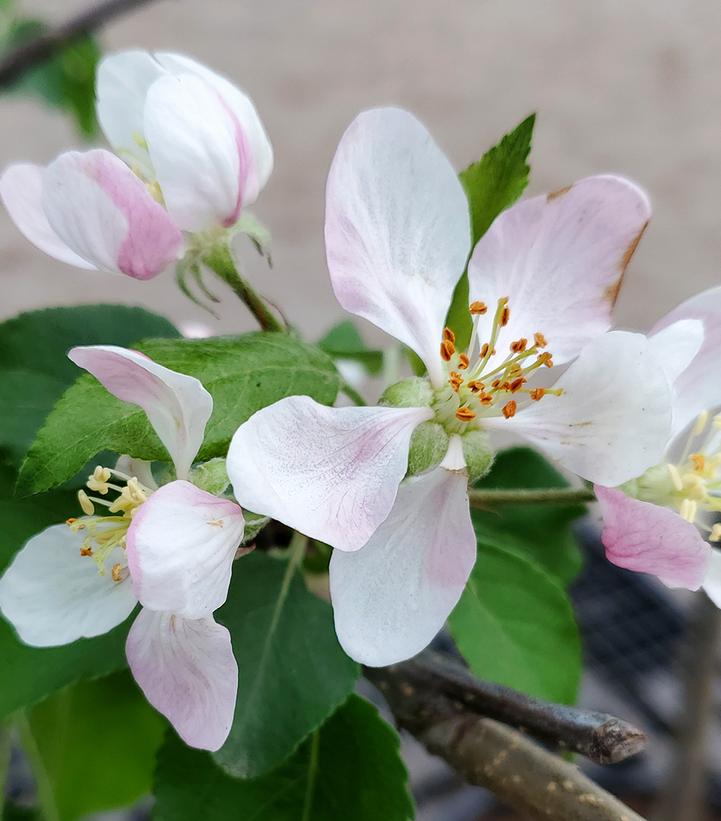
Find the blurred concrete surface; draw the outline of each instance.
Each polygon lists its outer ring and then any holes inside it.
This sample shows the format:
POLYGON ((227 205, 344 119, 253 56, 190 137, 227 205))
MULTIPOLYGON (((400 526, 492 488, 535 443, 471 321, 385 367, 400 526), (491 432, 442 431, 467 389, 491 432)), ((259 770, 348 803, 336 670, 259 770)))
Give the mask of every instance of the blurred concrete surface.
MULTIPOLYGON (((342 315, 328 284, 322 243, 323 193, 327 170, 341 132, 360 109, 389 102, 408 107, 420 116, 459 168, 473 160, 532 110, 539 113, 530 192, 548 190, 594 172, 611 171, 631 175, 651 193, 656 214, 628 275, 617 316, 621 325, 646 327, 678 301, 721 280, 721 48, 721 5, 714 0, 603 0, 598 4, 567 0, 367 0, 363 4, 329 0, 253 2, 249 0, 162 0, 112 25, 102 36, 107 50, 136 46, 173 49, 189 53, 228 75, 252 95, 275 145, 276 170, 256 209, 273 232, 275 268, 269 272, 250 248, 243 255, 248 275, 309 334, 318 333, 342 315)), ((103 300, 145 305, 178 320, 207 322, 220 333, 252 328, 250 318, 229 299, 217 324, 178 293, 169 275, 144 284, 120 277, 80 272, 46 258, 19 235, 5 214, 0 212, 0 317, 38 306, 103 300)), ((0 166, 19 159, 45 161, 79 142, 68 121, 30 100, 0 99, 0 166)), ((24 9, 57 20, 84 6, 86 0, 24 0, 24 9)))

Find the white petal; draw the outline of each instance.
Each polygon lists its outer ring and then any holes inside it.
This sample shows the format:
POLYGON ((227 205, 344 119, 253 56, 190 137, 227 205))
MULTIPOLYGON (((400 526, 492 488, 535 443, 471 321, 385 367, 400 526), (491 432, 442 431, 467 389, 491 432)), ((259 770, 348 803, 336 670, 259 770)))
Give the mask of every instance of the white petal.
POLYGON ((560 398, 549 395, 519 411, 513 419, 490 419, 486 425, 520 434, 546 451, 566 468, 595 483, 612 487, 640 475, 663 457, 670 436, 672 392, 666 374, 658 365, 651 345, 644 335, 615 331, 603 335, 589 344, 554 386, 565 390, 560 398))
POLYGON ((674 408, 674 432, 680 431, 703 410, 713 410, 721 407, 721 380, 714 377, 721 352, 721 287, 716 287, 694 296, 672 311, 656 324, 652 330, 653 339, 657 338, 660 331, 681 320, 701 320, 704 325, 704 340, 700 351, 675 382, 676 396, 674 408))
POLYGON ((188 57, 172 53, 160 52, 155 55, 160 64, 173 74, 195 74, 215 88, 242 129, 248 145, 250 162, 243 200, 246 207, 254 202, 270 176, 273 166, 273 149, 253 103, 250 98, 227 79, 188 57))
POLYGON ((445 319, 456 283, 463 271, 470 248, 470 221, 466 197, 454 169, 421 123, 408 113, 396 108, 370 110, 358 116, 343 135, 331 167, 327 185, 325 237, 328 263, 334 292, 344 309, 365 318, 413 349, 423 360, 433 381, 439 386, 442 378, 439 350, 445 319))
POLYGON ((475 247, 469 266, 470 299, 486 302, 491 316, 499 297, 510 297, 510 323, 501 331, 496 348, 504 357, 511 341, 524 337, 531 339, 535 332, 542 332, 558 365, 576 356, 585 344, 610 328, 611 314, 625 269, 650 218, 650 205, 645 194, 630 181, 614 176, 597 176, 584 179, 561 191, 524 200, 501 214, 475 247))
POLYGON ((45 169, 43 176, 43 205, 50 226, 69 247, 100 270, 124 273, 136 279, 149 279, 162 272, 182 255, 183 237, 162 206, 153 199, 139 178, 116 156, 104 150, 93 150, 86 152, 68 152, 61 155, 45 169))
POLYGON ((101 575, 93 558, 79 555, 85 533, 75 533, 64 523, 48 528, 30 539, 18 553, 0 580, 0 609, 5 617, 15 628, 23 641, 30 645, 40 647, 63 645, 81 638, 91 638, 105 633, 124 621, 132 611, 137 602, 129 581, 113 582, 110 571, 114 563, 126 564, 123 552, 119 547, 106 561, 106 573, 101 575))
POLYGON ((12 165, 5 170, 0 178, 0 195, 7 210, 17 227, 28 240, 45 253, 61 261, 77 267, 92 270, 96 267, 70 249, 49 225, 43 206, 42 197, 42 183, 43 167, 28 163, 12 165))
POLYGON ((225 602, 231 575, 233 558, 243 536, 244 524, 242 510, 231 501, 214 496, 185 481, 174 481, 160 488, 136 511, 127 536, 127 557, 136 596, 145 607, 158 611, 171 611, 184 618, 197 619, 207 617, 225 602))
POLYGON ((143 115, 146 95, 152 83, 166 72, 152 55, 145 51, 133 49, 105 56, 98 65, 96 83, 96 108, 99 123, 108 141, 122 158, 137 166, 150 176, 152 172, 145 142, 143 115))
POLYGON ((710 562, 706 577, 702 586, 705 592, 717 607, 721 607, 721 551, 714 548, 711 552, 710 562))
POLYGON ((246 179, 250 162, 250 150, 241 127, 216 91, 205 81, 194 75, 186 74, 178 76, 167 75, 156 81, 148 92, 145 111, 145 133, 152 162, 169 212, 182 229, 193 232, 203 231, 219 225, 229 226, 236 222, 244 203, 246 179))
POLYGON ((121 400, 141 407, 173 460, 178 478, 186 478, 193 461, 202 443, 206 424, 212 412, 212 398, 197 378, 175 372, 156 363, 142 353, 114 346, 86 346, 72 348, 67 356, 77 365, 93 374, 107 390, 121 400))
POLYGON ((211 618, 188 620, 171 614, 154 612, 144 608, 131 627, 126 644, 126 652, 132 673, 150 703, 169 720, 182 739, 190 746, 215 751, 221 747, 230 732, 236 702, 238 673, 229 632, 211 618))
POLYGON ((416 426, 432 416, 429 408, 397 408, 363 407, 327 408, 304 396, 287 397, 259 411, 240 427, 234 436, 228 454, 227 467, 236 498, 242 507, 279 520, 307 535, 344 550, 355 550, 363 546, 391 510, 399 484, 406 471, 410 438, 416 426))
POLYGON ((365 547, 354 553, 333 552, 330 565, 330 587, 337 633, 340 643, 352 658, 370 666, 383 666, 407 659, 425 648, 440 629, 461 595, 476 558, 476 540, 470 517, 465 473, 438 468, 432 472, 404 481, 390 514, 365 547))
POLYGON ((704 342, 704 327, 703 322, 699 320, 685 319, 666 326, 649 337, 651 348, 659 364, 666 372, 669 382, 673 385, 686 370, 699 352, 704 342))

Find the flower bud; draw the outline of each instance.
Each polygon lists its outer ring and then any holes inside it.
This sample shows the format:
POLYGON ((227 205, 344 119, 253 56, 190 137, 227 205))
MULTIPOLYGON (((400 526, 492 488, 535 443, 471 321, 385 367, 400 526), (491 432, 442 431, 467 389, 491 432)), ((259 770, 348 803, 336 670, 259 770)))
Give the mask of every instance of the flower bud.
POLYGON ((473 483, 487 475, 493 464, 496 455, 491 448, 488 436, 484 431, 476 429, 466 432, 461 438, 463 455, 466 462, 469 479, 469 483, 473 483))
POLYGON ((405 379, 388 387, 383 394, 379 401, 379 405, 395 407, 426 407, 431 405, 433 400, 433 390, 427 378, 413 376, 405 379))
POLYGON ((444 457, 447 451, 449 442, 449 436, 442 426, 438 422, 428 421, 421 424, 415 429, 410 442, 408 465, 408 476, 423 473, 437 466, 444 457))

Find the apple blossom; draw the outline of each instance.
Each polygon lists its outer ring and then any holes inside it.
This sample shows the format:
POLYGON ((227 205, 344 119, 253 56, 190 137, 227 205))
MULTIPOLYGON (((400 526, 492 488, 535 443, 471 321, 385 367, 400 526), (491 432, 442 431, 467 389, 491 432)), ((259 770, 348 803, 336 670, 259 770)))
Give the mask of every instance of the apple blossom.
POLYGON ((216 497, 186 480, 199 447, 212 409, 212 399, 198 380, 163 367, 140 353, 110 345, 72 348, 69 359, 92 374, 117 398, 141 407, 172 458, 178 478, 158 488, 147 465, 123 457, 115 469, 98 466, 88 480, 88 491, 78 493, 84 516, 44 530, 26 542, 0 580, 0 608, 26 644, 43 647, 66 644, 80 638, 98 636, 126 620, 138 602, 143 606, 127 634, 126 652, 131 671, 150 702, 169 719, 188 745, 217 750, 226 738, 232 722, 237 688, 237 669, 227 629, 214 621, 213 613, 226 599, 234 557, 244 533, 243 511, 231 500, 216 497))
POLYGON ((255 201, 272 171, 273 157, 271 145, 250 99, 226 79, 185 56, 132 50, 105 57, 99 65, 97 84, 97 114, 102 128, 116 155, 104 149, 64 153, 45 168, 27 162, 8 167, 0 179, 0 196, 20 231, 42 251, 76 267, 121 273, 143 280, 152 278, 183 257, 197 252, 240 226, 241 211, 255 201))
POLYGON ((721 390, 715 379, 709 377, 709 369, 716 363, 721 342, 721 288, 714 288, 689 299, 663 319, 651 330, 650 342, 656 346, 674 384, 673 405, 673 426, 663 460, 635 478, 615 488, 596 485, 595 489, 604 522, 602 537, 608 559, 623 568, 655 575, 668 586, 697 589, 702 585, 713 599, 721 606, 721 554, 708 544, 721 540, 721 525, 714 522, 721 510, 721 416, 712 414, 721 407, 721 390), (703 326, 702 337, 694 326, 703 326))
POLYGON ((343 135, 328 178, 325 238, 332 286, 344 309, 369 320, 414 350, 426 365, 428 378, 412 378, 389 388, 379 407, 327 408, 306 397, 289 397, 259 411, 236 431, 228 456, 228 471, 239 503, 333 546, 330 585, 339 642, 353 658, 370 665, 387 665, 417 653, 432 639, 459 598, 475 560, 476 546, 467 499, 467 485, 489 470, 493 456, 487 435, 498 429, 522 435, 579 475, 600 483, 618 484, 659 461, 671 424, 670 382, 644 335, 609 330, 611 311, 626 267, 650 216, 647 198, 634 184, 614 176, 591 177, 553 194, 527 199, 500 215, 474 249, 468 268, 474 332, 468 350, 457 350, 454 333, 444 325, 452 297, 471 250, 468 202, 454 169, 419 122, 401 109, 378 109, 361 114, 343 135), (569 364, 562 376, 551 366, 569 364))

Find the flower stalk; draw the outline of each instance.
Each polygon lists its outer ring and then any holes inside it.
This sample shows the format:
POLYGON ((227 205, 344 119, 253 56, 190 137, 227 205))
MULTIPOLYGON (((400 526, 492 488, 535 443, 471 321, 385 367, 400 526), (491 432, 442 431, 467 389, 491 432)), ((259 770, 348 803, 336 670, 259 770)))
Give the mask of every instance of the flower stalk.
POLYGON ((471 507, 478 508, 491 507, 498 504, 563 504, 586 503, 595 501, 593 490, 586 488, 509 489, 501 488, 492 488, 490 489, 470 489, 468 494, 471 507))

